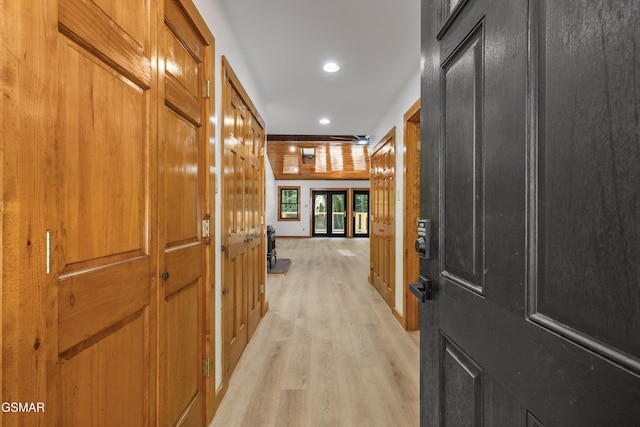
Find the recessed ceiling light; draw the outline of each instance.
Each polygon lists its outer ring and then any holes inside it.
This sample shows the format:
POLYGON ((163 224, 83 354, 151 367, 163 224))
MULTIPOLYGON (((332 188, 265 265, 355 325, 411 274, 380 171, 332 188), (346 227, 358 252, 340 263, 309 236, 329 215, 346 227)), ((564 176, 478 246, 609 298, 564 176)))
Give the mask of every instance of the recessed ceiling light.
POLYGON ((340 68, 340 66, 334 62, 328 62, 323 66, 323 70, 326 72, 332 73, 337 72, 340 68))
POLYGON ((325 125, 330 123, 330 120, 327 118, 323 118, 319 120, 320 125, 321 124, 324 124, 325 125))

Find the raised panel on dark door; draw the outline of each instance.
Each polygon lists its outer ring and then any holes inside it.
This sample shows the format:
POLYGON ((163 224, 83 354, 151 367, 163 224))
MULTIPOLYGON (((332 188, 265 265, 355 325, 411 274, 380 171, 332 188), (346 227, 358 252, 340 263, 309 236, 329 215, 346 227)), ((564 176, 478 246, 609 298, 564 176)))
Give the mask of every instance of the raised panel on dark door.
POLYGON ((421 135, 428 143, 421 160, 428 174, 421 177, 421 216, 434 220, 431 260, 421 260, 421 274, 432 280, 434 299, 421 305, 421 425, 577 426, 636 425, 640 417, 640 287, 640 202, 640 161, 638 101, 640 97, 640 44, 634 42, 640 22, 640 4, 633 1, 552 2, 536 0, 514 2, 423 0, 422 27, 422 56, 428 58, 422 77, 423 108, 421 135))

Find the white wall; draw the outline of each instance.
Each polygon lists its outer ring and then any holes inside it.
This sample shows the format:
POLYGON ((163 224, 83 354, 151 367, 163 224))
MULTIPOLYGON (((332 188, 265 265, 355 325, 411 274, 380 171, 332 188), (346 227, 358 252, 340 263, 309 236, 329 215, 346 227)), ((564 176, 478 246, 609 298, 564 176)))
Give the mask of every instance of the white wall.
POLYGON ((396 270, 395 287, 396 291, 395 308, 398 313, 404 314, 403 281, 403 243, 404 197, 403 193, 404 183, 404 167, 403 162, 404 150, 404 115, 409 109, 420 97, 420 70, 418 65, 415 72, 409 79, 378 123, 371 137, 371 148, 373 149, 392 128, 396 126, 396 228, 395 232, 396 240, 396 270))
MULTIPOLYGON (((222 157, 221 121, 222 89, 221 56, 225 56, 260 114, 264 114, 266 110, 261 95, 258 91, 254 78, 239 44, 219 0, 192 0, 215 37, 215 124, 216 156, 215 174, 219 189, 221 188, 220 180, 222 157)), ((220 386, 222 379, 222 372, 221 289, 221 252, 216 250, 215 271, 215 338, 215 380, 216 388, 220 386)), ((221 248, 221 190, 217 191, 215 203, 215 248, 221 248)))
POLYGON ((311 196, 311 189, 339 189, 358 188, 369 189, 369 180, 278 180, 275 183, 275 195, 267 199, 267 209, 270 210, 270 203, 275 213, 274 220, 270 219, 269 224, 275 227, 277 236, 281 237, 286 236, 311 236, 310 228, 312 203, 311 196), (277 221, 277 207, 278 199, 277 186, 300 186, 300 221, 277 221))
POLYGON ((265 184, 266 210, 266 223, 264 224, 273 225, 277 220, 278 215, 277 206, 278 201, 277 186, 274 174, 269 160, 266 154, 266 147, 265 150, 265 166, 266 180, 265 184))

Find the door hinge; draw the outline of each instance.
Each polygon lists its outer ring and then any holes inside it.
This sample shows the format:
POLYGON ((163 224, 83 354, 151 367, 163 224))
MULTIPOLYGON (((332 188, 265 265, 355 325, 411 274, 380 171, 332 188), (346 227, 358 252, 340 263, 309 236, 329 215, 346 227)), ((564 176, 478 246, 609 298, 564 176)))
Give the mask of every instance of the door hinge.
POLYGON ((260 220, 260 224, 263 225, 264 225, 264 217, 265 216, 261 215, 260 220))
POLYGON ((206 98, 210 98, 211 96, 211 82, 210 80, 206 80, 204 83, 203 93, 203 97, 206 98))
POLYGON ((260 290, 261 294, 264 294, 265 292, 265 285, 263 284, 260 285, 260 290))
POLYGON ((46 274, 50 274, 52 270, 52 257, 51 240, 51 236, 52 234, 50 230, 46 230, 46 274))
POLYGON ((210 375, 210 360, 209 358, 205 358, 203 361, 203 373, 205 377, 209 377, 210 375))
POLYGON ((203 238, 209 238, 210 236, 210 219, 205 219, 203 220, 202 221, 202 234, 203 238))
POLYGON ((205 239, 209 238, 210 234, 210 222, 209 218, 202 220, 202 237, 206 238, 205 239))

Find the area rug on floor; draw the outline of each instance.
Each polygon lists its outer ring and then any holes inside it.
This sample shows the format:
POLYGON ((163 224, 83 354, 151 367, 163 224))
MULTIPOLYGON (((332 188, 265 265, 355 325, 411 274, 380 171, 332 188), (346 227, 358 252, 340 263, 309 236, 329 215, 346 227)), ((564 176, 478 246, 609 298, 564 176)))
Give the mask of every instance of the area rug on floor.
POLYGON ((267 263, 267 273, 270 275, 285 275, 288 270, 291 264, 291 259, 284 259, 280 258, 276 261, 271 263, 271 269, 267 263))

